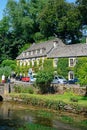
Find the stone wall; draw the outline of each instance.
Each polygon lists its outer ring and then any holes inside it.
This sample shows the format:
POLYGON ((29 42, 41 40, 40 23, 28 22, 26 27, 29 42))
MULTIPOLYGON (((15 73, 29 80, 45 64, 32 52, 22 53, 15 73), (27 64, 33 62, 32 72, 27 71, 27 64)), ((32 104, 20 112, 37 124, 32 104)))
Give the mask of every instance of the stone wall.
POLYGON ((81 87, 80 85, 68 84, 53 84, 55 85, 51 84, 51 87, 53 87, 56 93, 63 94, 65 92, 69 92, 67 91, 71 92, 70 91, 78 95, 85 95, 86 91, 86 87, 81 87))
MULTIPOLYGON (((65 92, 69 92, 67 91, 71 92, 69 91, 73 92, 78 95, 85 95, 86 91, 86 87, 81 87, 80 85, 70 84, 53 84, 55 85, 51 84, 50 86, 50 90, 54 91, 54 93, 63 94, 65 92)), ((25 82, 22 83, 18 82, 16 83, 15 81, 14 84, 11 84, 11 88, 12 90, 10 91, 14 91, 13 88, 13 86, 18 86, 29 87, 33 87, 34 89, 34 85, 33 84, 29 84, 25 82)))

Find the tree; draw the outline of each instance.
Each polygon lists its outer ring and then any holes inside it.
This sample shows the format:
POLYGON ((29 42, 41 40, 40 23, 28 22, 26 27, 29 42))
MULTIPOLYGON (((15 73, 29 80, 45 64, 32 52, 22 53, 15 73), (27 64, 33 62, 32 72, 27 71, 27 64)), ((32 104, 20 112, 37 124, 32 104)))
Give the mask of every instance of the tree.
POLYGON ((72 4, 73 5, 68 5, 69 7, 67 8, 69 8, 67 12, 66 11, 66 15, 60 18, 60 21, 57 28, 57 32, 60 38, 62 38, 64 41, 71 40, 72 44, 73 43, 79 42, 80 37, 81 39, 82 34, 80 30, 82 27, 80 17, 81 19, 80 14, 80 13, 78 9, 72 4))
POLYGON ((7 78, 10 74, 11 76, 12 69, 8 66, 4 66, 6 67, 1 67, 0 70, 0 76, 1 76, 4 74, 7 78))
POLYGON ((49 90, 50 84, 53 78, 53 73, 50 71, 42 71, 44 70, 40 71, 37 73, 36 80, 36 84, 39 88, 42 94, 43 93, 47 93, 49 90))
POLYGON ((76 4, 79 10, 80 10, 80 14, 82 19, 82 25, 87 25, 87 0, 76 0, 76 4))
POLYGON ((6 59, 8 60, 3 60, 1 64, 2 67, 9 66, 14 72, 16 68, 17 67, 16 62, 15 60, 10 60, 6 59))
POLYGON ((44 36, 48 38, 49 37, 54 35, 55 34, 59 37, 65 41, 66 39, 69 40, 69 39, 73 42, 71 43, 75 43, 77 39, 78 40, 81 36, 81 31, 80 33, 81 25, 81 20, 80 13, 78 9, 74 4, 70 4, 66 2, 63 0, 59 1, 61 0, 49 0, 48 4, 46 5, 45 9, 42 10, 39 16, 40 28, 41 31, 44 36))

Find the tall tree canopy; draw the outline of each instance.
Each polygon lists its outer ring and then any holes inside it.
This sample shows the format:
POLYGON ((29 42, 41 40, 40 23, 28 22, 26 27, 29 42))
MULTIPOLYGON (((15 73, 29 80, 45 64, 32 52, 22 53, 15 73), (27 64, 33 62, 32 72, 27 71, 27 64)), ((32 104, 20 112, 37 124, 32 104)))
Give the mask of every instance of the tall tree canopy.
POLYGON ((86 12, 83 9, 83 5, 86 10, 86 8, 85 3, 87 4, 86 0, 81 0, 77 0, 76 4, 74 4, 66 2, 66 0, 17 0, 19 1, 13 0, 8 0, 8 2, 4 11, 3 19, 0 22, 0 62, 5 59, 15 59, 18 54, 29 44, 34 42, 38 42, 45 39, 46 40, 56 35, 58 37, 66 41, 70 39, 73 42, 71 43, 76 43, 79 39, 81 37, 81 33, 80 31, 82 27, 83 23, 87 24, 87 18, 85 17, 84 19, 84 15, 86 16, 86 12))
POLYGON ((80 15, 82 16, 82 22, 83 26, 85 23, 87 26, 87 0, 76 0, 76 2, 77 6, 80 11, 80 15))

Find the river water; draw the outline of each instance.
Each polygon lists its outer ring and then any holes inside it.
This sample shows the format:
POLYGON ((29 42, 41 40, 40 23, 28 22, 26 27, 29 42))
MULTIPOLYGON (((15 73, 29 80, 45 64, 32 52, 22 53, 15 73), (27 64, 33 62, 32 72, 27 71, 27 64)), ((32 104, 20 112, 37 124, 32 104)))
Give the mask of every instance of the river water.
MULTIPOLYGON (((0 130, 85 130, 87 128, 83 129, 81 126, 81 128, 74 125, 70 123, 64 123, 61 121, 59 121, 60 115, 58 113, 46 110, 41 108, 42 109, 34 107, 27 105, 20 104, 11 102, 0 102, 0 130), (31 125, 32 123, 32 127, 29 128, 25 128, 24 126, 26 123, 31 125), (40 126, 36 129, 35 126, 36 126, 38 125, 40 126), (41 129, 39 129, 40 127, 41 125, 41 129)), ((66 121, 69 118, 65 118, 66 121)), ((63 117, 67 117, 65 116, 62 114, 63 117)))

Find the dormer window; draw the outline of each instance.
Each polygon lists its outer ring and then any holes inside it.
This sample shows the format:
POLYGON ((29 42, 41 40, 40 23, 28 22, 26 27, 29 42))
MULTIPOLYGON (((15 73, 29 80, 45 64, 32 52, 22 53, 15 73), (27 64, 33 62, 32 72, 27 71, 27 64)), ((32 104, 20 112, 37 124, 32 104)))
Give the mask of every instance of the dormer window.
POLYGON ((40 54, 42 54, 42 49, 40 49, 40 54))
POLYGON ((37 54, 37 50, 36 49, 35 54, 37 54))
POLYGON ((23 53, 23 58, 25 55, 25 53, 23 53))
POLYGON ((33 54, 36 54, 36 51, 34 49, 33 54))
POLYGON ((38 55, 40 53, 40 49, 38 49, 37 52, 38 55))
POLYGON ((46 49, 44 47, 42 50, 42 53, 44 53, 46 49))
POLYGON ((33 55, 33 51, 31 51, 31 55, 33 55))
POLYGON ((27 52, 26 55, 29 56, 29 52, 27 52))

